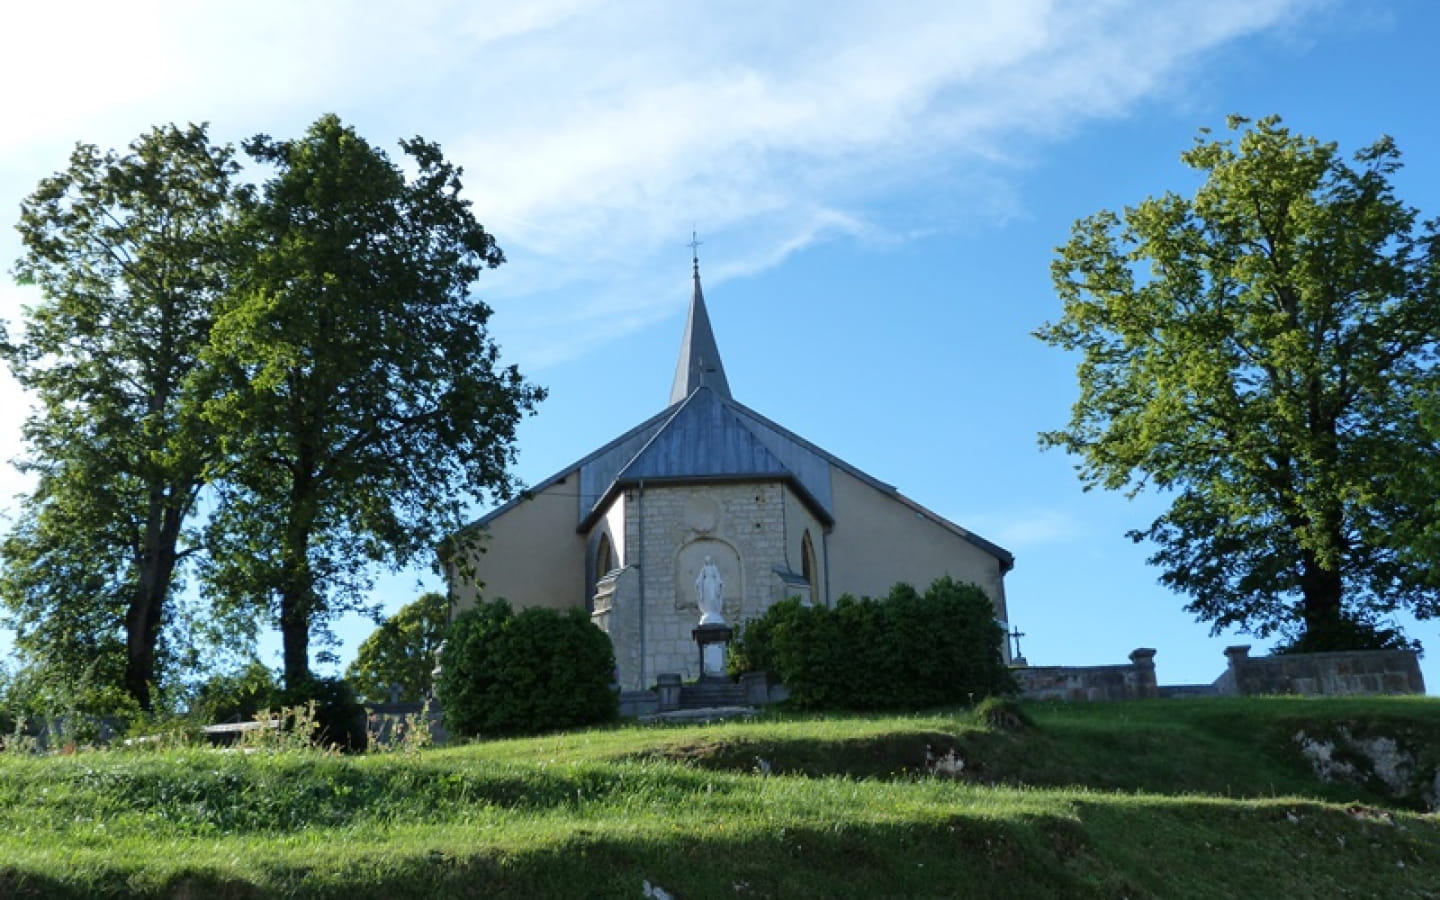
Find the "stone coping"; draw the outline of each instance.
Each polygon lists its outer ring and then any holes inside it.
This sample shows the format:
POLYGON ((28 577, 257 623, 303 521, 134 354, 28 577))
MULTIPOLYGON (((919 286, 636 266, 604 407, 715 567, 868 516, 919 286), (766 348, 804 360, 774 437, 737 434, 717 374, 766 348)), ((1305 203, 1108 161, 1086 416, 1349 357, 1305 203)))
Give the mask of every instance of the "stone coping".
POLYGON ((643 723, 660 722, 701 722, 718 721, 734 718, 749 718, 757 714, 757 708, 746 706, 727 706, 677 710, 638 716, 636 720, 643 723))

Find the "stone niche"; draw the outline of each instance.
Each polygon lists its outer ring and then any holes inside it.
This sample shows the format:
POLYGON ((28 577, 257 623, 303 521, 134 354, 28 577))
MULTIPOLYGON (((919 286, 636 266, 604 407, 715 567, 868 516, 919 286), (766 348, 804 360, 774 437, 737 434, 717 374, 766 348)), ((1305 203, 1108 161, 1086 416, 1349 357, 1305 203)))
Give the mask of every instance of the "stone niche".
POLYGON ((707 556, 712 558, 723 582, 721 612, 727 624, 733 628, 762 613, 773 601, 774 568, 785 563, 783 484, 746 482, 696 485, 665 485, 649 488, 625 507, 627 562, 637 563, 641 582, 635 585, 644 602, 643 614, 638 607, 626 615, 626 598, 616 595, 611 633, 619 655, 626 638, 615 636, 626 627, 635 627, 635 641, 643 644, 645 660, 635 671, 636 687, 651 687, 657 674, 674 673, 689 681, 699 677, 699 649, 693 634, 701 616, 694 585, 707 556))
POLYGON ((742 599, 745 595, 741 559, 735 548, 725 541, 706 537, 685 543, 675 555, 676 589, 675 606, 676 612, 692 613, 697 624, 700 616, 698 598, 695 588, 696 580, 707 559, 712 559, 720 572, 723 583, 722 596, 722 613, 727 624, 734 625, 742 611, 742 599))

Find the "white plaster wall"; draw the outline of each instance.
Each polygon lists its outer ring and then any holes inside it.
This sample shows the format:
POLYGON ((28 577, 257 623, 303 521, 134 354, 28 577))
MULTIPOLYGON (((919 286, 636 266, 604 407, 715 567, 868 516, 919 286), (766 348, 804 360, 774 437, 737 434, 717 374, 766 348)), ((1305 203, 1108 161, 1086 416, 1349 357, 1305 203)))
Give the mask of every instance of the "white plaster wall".
MULTIPOLYGON (((487 600, 505 597, 516 610, 538 605, 553 608, 584 607, 589 589, 584 583, 586 568, 586 540, 576 532, 578 505, 576 494, 578 479, 573 471, 568 477, 523 500, 487 524, 482 553, 471 557, 480 581, 479 593, 487 600)), ((455 612, 473 607, 477 591, 475 584, 463 583, 452 577, 450 588, 456 600, 455 612)))
POLYGON ((585 537, 585 568, 582 574, 586 584, 585 591, 587 603, 593 601, 597 582, 607 573, 599 567, 598 555, 602 538, 608 535, 616 568, 625 566, 624 553, 625 540, 624 519, 624 495, 617 495, 602 513, 585 537))
POLYGON ((947 574, 959 581, 975 583, 989 595, 1000 621, 1008 621, 1003 579, 998 560, 925 513, 837 468, 832 467, 832 485, 836 523, 828 539, 832 600, 847 592, 856 596, 884 596, 896 581, 906 581, 922 591, 935 579, 947 574))
MULTIPOLYGON (((622 493, 615 498, 605 512, 603 519, 611 539, 618 566, 624 566, 630 563, 626 556, 626 544, 625 515, 626 497, 622 493)), ((596 573, 598 577, 605 573, 596 573)))

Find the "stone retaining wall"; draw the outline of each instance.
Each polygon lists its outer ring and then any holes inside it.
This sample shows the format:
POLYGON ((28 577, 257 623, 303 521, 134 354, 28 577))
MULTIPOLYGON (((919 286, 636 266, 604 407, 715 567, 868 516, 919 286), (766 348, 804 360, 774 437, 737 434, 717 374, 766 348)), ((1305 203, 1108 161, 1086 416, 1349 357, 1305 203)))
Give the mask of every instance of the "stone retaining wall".
POLYGON ((1034 700, 1099 701, 1143 699, 1158 697, 1154 663, 1155 649, 1141 648, 1130 653, 1129 665, 1015 667, 1011 671, 1020 685, 1022 698, 1034 700))
POLYGON ((1131 665, 1027 667, 1012 668, 1025 700, 1107 701, 1170 697, 1261 695, 1343 696, 1426 693, 1416 651, 1402 650, 1358 651, 1280 655, 1250 658, 1248 645, 1226 648, 1227 670, 1210 685, 1157 685, 1152 649, 1138 649, 1130 655, 1131 665))
POLYGON ((1216 693, 1222 695, 1294 694, 1308 696, 1331 696, 1426 693, 1416 651, 1404 650, 1357 651, 1279 655, 1254 658, 1249 656, 1250 645, 1227 647, 1228 668, 1214 683, 1216 693))

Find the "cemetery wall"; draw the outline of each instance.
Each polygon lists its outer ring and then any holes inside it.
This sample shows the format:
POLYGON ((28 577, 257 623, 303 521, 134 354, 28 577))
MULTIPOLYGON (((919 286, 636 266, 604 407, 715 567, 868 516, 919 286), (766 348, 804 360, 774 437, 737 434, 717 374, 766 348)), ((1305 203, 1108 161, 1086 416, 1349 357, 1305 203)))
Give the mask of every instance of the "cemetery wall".
POLYGON ((1130 653, 1130 664, 1091 666, 1029 666, 1012 668, 1012 673, 1020 685, 1022 698, 1032 700, 1111 701, 1153 698, 1159 696, 1154 664, 1155 649, 1141 648, 1130 653))
POLYGON ((1291 694, 1307 696, 1340 696, 1426 693, 1416 651, 1407 650, 1384 650, 1272 655, 1251 658, 1249 644, 1226 648, 1227 668, 1213 685, 1218 695, 1262 695, 1291 694))

